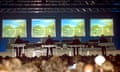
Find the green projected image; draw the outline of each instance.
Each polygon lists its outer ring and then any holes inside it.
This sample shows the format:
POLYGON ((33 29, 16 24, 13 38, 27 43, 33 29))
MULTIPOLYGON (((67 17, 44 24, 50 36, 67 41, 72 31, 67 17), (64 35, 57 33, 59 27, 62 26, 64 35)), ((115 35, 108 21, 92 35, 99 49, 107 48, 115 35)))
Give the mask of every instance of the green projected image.
POLYGON ((113 19, 91 19, 90 24, 90 32, 91 30, 90 35, 93 36, 101 36, 103 33, 105 37, 106 36, 113 36, 113 19))
POLYGON ((61 36, 63 37, 67 37, 80 36, 85 36, 85 23, 84 19, 62 19, 61 24, 61 36))
POLYGON ((26 20, 20 19, 4 19, 6 20, 2 20, 2 37, 9 38, 13 38, 18 36, 19 35, 22 37, 26 37, 26 20))
POLYGON ((55 19, 32 19, 32 37, 47 37, 49 34, 51 37, 55 37, 56 35, 56 30, 55 23, 55 19))

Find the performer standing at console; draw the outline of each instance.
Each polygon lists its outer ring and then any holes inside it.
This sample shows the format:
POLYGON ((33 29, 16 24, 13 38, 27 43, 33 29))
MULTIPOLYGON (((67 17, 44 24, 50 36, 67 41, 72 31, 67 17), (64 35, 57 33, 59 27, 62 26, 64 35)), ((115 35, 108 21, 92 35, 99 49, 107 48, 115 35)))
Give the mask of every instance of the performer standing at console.
MULTIPOLYGON (((24 42, 21 38, 20 35, 18 35, 15 41, 15 44, 20 44, 24 42)), ((20 56, 21 54, 22 47, 21 49, 21 47, 19 48, 15 48, 16 52, 16 56, 20 56)))
MULTIPOLYGON (((79 45, 81 43, 79 39, 79 37, 78 39, 75 35, 74 37, 71 44, 74 45, 79 45)), ((79 47, 75 48, 74 46, 73 50, 74 54, 75 57, 75 52, 77 48, 77 55, 79 55, 79 47)))
MULTIPOLYGON (((54 43, 50 35, 48 35, 47 40, 46 38, 45 44, 50 45, 54 44, 54 43)), ((51 55, 53 55, 53 51, 51 46, 50 51, 51 55)), ((49 48, 47 48, 47 55, 48 57, 49 49, 49 48)))
MULTIPOLYGON (((103 34, 102 34, 99 40, 101 42, 99 43, 104 43, 108 42, 106 38, 105 38, 103 34)), ((100 47, 102 48, 102 53, 105 57, 106 55, 106 47, 104 46, 100 47)))

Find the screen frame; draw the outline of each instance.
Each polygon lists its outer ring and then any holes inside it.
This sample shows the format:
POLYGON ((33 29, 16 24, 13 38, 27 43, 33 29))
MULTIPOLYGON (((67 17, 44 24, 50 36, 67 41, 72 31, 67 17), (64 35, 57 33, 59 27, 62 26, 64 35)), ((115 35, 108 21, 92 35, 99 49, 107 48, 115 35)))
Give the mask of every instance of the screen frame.
POLYGON ((85 37, 86 35, 86 19, 84 18, 61 18, 60 21, 60 28, 61 26, 60 31, 60 36, 63 38, 73 38, 74 36, 69 36, 71 37, 67 36, 62 36, 62 20, 66 19, 69 20, 74 19, 72 20, 76 19, 78 19, 82 20, 80 19, 84 20, 84 31, 85 35, 83 36, 75 36, 77 37, 85 37))
POLYGON ((4 38, 9 38, 7 39, 11 38, 12 39, 17 38, 17 36, 15 37, 3 37, 3 21, 6 20, 24 20, 25 22, 25 27, 26 25, 25 30, 25 37, 20 36, 22 37, 20 38, 27 38, 27 19, 21 18, 16 18, 10 19, 12 18, 8 19, 2 19, 2 21, 1 28, 2 26, 1 32, 2 30, 1 37, 4 38))
POLYGON ((56 19, 55 18, 32 18, 31 21, 31 38, 47 38, 49 36, 43 37, 33 37, 32 34, 33 33, 32 30, 32 20, 36 19, 40 20, 41 19, 46 20, 47 19, 47 20, 51 19, 55 21, 55 25, 54 23, 55 27, 55 36, 51 36, 51 38, 56 38, 57 35, 56 34, 57 30, 56 32, 57 28, 56 30, 57 26, 56 28, 56 19))
MULTIPOLYGON (((100 36, 92 36, 91 33, 92 32, 91 29, 91 20, 94 19, 100 19, 98 20, 107 19, 111 19, 112 21, 112 22, 113 28, 112 26, 113 30, 112 33, 114 34, 110 36, 109 34, 109 36, 103 35, 106 37, 113 37, 115 35, 114 32, 114 25, 115 21, 114 23, 114 18, 108 17, 110 18, 103 17, 105 18, 100 18, 96 17, 98 18, 90 18, 89 21, 89 30, 90 32, 89 33, 90 37, 102 37, 100 36)), ((102 35, 102 34, 101 33, 101 35, 102 35)))

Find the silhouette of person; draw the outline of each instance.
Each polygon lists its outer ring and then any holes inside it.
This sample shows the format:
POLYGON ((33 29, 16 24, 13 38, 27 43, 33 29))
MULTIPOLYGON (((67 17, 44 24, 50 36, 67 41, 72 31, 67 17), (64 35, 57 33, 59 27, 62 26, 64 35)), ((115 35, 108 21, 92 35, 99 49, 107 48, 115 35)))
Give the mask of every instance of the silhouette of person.
POLYGON ((46 38, 45 44, 53 44, 53 41, 50 35, 48 35, 47 40, 46 38))
MULTIPOLYGON (((50 35, 48 35, 47 40, 46 38, 45 44, 50 45, 54 44, 54 43, 50 35)), ((53 51, 52 47, 48 48, 47 49, 47 57, 49 54, 49 48, 50 50, 51 55, 53 55, 53 51)))
POLYGON ((72 44, 79 45, 81 43, 78 37, 77 39, 77 36, 74 36, 73 41, 72 39, 72 44))
MULTIPOLYGON (((20 35, 18 35, 15 41, 15 44, 20 44, 24 42, 21 38, 20 35)), ((22 48, 20 47, 21 48, 17 48, 15 47, 16 52, 16 56, 21 56, 21 52, 22 48)))
POLYGON ((21 35, 18 35, 15 41, 15 43, 23 43, 23 41, 20 36, 21 35))
MULTIPOLYGON (((99 40, 101 42, 99 43, 104 43, 108 42, 106 38, 105 39, 104 34, 102 34, 99 40)), ((105 57, 106 55, 106 47, 104 46, 100 47, 102 48, 102 53, 105 57)))
MULTIPOLYGON (((77 36, 74 36, 74 37, 71 44, 74 45, 79 45, 81 43, 78 37, 77 39, 77 36)), ((79 55, 79 47, 73 47, 73 52, 75 57, 76 53, 75 55, 76 51, 77 51, 77 55, 79 55), (78 50, 76 50, 76 49, 77 49, 78 50)))
POLYGON ((102 43, 108 42, 104 35, 105 34, 102 34, 99 40, 101 44, 102 43))

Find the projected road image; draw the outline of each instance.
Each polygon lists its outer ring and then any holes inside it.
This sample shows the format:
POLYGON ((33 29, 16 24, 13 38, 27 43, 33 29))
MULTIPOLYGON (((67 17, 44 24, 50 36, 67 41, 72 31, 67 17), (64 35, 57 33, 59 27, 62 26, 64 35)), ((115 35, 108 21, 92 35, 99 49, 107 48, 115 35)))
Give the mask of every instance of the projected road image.
POLYGON ((22 19, 18 20, 17 19, 15 20, 3 20, 2 23, 2 37, 9 38, 13 38, 18 36, 19 35, 22 37, 26 37, 26 20, 20 20, 22 19))
POLYGON ((80 36, 85 36, 85 24, 84 19, 62 19, 61 24, 61 36, 63 37, 67 37, 80 36))
POLYGON ((91 29, 90 32, 91 30, 90 35, 93 36, 101 36, 103 34, 106 36, 113 36, 113 19, 91 19, 90 25, 91 29))
POLYGON ((55 19, 32 19, 32 37, 47 37, 49 34, 51 37, 55 37, 56 35, 55 21, 55 19))

